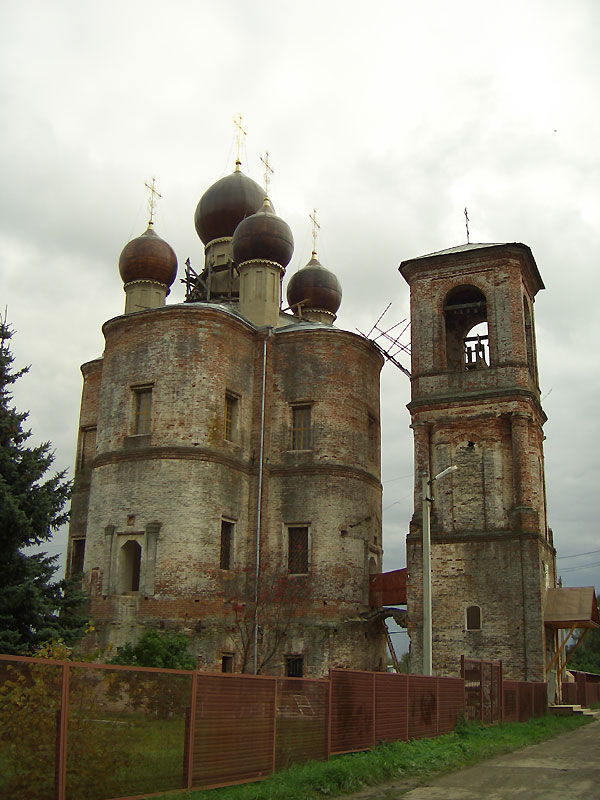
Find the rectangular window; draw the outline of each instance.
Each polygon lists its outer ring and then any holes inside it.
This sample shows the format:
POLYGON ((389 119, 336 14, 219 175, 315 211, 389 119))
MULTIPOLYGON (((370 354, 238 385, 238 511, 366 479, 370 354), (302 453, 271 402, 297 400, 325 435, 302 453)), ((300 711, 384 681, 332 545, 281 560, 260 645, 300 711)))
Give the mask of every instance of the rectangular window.
POLYGON ((292 422, 292 450, 312 450, 311 410, 311 405, 304 405, 298 406, 292 408, 293 417, 292 422))
POLYGON ((80 438, 81 445, 80 460, 80 468, 84 467, 92 461, 95 456, 96 440, 96 427, 81 429, 80 438))
POLYGON ((377 427, 378 429, 377 422, 374 416, 368 413, 368 447, 369 457, 371 461, 375 461, 377 457, 378 442, 377 427))
POLYGON ((70 575, 78 575, 83 573, 84 558, 85 552, 85 539, 73 539, 72 541, 70 575))
POLYGON ((224 439, 230 441, 236 441, 237 437, 237 429, 239 405, 239 398, 234 394, 227 392, 225 396, 224 421, 224 439))
POLYGON ((233 568, 234 534, 234 523, 227 520, 221 520, 220 563, 220 568, 224 570, 230 570, 233 568))
POLYGON ((232 673, 234 664, 234 658, 233 654, 229 653, 223 653, 222 658, 221 671, 224 673, 232 673))
POLYGON ((146 388, 135 389, 135 405, 134 428, 134 434, 138 435, 143 434, 149 434, 151 429, 152 387, 144 387, 146 388))
POLYGON ((286 677, 296 677, 300 678, 303 677, 303 656, 294 655, 286 657, 285 671, 286 677))
POLYGON ((288 529, 288 574, 307 574, 309 570, 309 539, 307 526, 290 526, 288 529))

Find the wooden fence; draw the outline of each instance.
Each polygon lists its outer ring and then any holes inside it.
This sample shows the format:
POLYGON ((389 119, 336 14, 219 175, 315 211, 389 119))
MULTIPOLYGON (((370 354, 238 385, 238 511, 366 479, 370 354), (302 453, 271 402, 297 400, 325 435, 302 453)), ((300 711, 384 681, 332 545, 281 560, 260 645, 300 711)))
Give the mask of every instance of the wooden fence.
POLYGON ((523 719, 546 712, 545 685, 505 681, 502 707, 502 682, 495 688, 493 673, 482 664, 468 663, 472 683, 478 668, 479 679, 478 696, 493 700, 477 704, 467 699, 474 694, 463 678, 431 677, 332 669, 326 680, 150 669, 0 656, 0 796, 18 800, 124 799, 180 789, 207 788, 259 780, 286 766, 311 760, 326 760, 330 755, 369 749, 380 742, 436 736, 453 730, 458 716, 467 712, 484 721, 498 721, 496 694, 505 719, 523 719))

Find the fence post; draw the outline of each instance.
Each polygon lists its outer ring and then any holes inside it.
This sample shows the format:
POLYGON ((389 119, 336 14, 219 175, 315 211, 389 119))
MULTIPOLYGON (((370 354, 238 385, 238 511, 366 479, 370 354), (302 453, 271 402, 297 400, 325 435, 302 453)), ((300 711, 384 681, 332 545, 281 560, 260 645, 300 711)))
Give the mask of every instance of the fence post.
POLYGON ((187 770, 187 788, 192 790, 193 780, 193 758, 195 738, 195 730, 197 699, 198 673, 196 669, 192 675, 191 693, 190 700, 190 709, 188 735, 187 770))
POLYGON ((440 734, 440 681, 439 677, 436 677, 436 735, 439 736, 440 734))
POLYGON ((68 713, 69 695, 69 665, 63 662, 62 667, 61 694, 61 704, 57 719, 58 728, 57 733, 57 751, 55 769, 55 796, 56 800, 65 800, 66 792, 67 742, 68 713))

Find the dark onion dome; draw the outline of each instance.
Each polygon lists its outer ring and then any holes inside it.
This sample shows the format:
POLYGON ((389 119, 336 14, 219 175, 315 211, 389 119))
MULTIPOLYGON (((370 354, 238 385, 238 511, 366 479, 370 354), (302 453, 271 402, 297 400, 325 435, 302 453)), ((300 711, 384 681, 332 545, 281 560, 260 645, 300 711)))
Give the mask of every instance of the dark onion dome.
POLYGON ((238 163, 234 172, 213 184, 202 196, 197 206, 194 217, 195 228, 202 242, 206 245, 212 240, 232 236, 239 223, 246 217, 253 214, 261 208, 265 194, 263 189, 254 181, 240 171, 238 163))
POLYGON ((232 245, 234 262, 238 264, 254 260, 275 262, 285 269, 291 258, 294 246, 292 232, 287 223, 275 214, 268 198, 264 198, 261 210, 252 215, 247 217, 236 227, 232 241, 232 245))
POLYGON ((158 236, 154 231, 150 222, 148 229, 139 237, 130 241, 122 250, 119 260, 119 270, 124 284, 139 280, 154 281, 170 287, 174 281, 177 273, 177 257, 170 245, 158 236))
POLYGON ((325 310, 335 315, 341 303, 342 295, 341 286, 335 274, 321 265, 313 251, 311 259, 307 265, 297 271, 291 278, 287 287, 287 298, 289 306, 293 307, 300 303, 306 309, 325 310))

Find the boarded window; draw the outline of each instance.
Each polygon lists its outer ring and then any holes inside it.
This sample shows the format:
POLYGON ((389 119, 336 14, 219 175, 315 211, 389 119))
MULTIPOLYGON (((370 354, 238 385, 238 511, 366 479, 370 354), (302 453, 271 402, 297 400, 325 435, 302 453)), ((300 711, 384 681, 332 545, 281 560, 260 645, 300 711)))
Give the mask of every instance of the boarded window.
POLYGON ((152 387, 141 388, 135 390, 135 405, 134 428, 134 434, 138 435, 145 434, 149 434, 151 429, 152 387))
POLYGON ((221 520, 221 535, 220 558, 220 568, 224 570, 231 570, 233 566, 233 553, 234 531, 234 523, 227 520, 221 520))
POLYGON ((481 610, 479 606, 473 605, 466 608, 466 630, 481 630, 481 610))
POLYGON ((293 408, 292 435, 292 441, 291 445, 293 450, 308 450, 312 449, 311 412, 311 406, 310 405, 298 406, 293 408))
POLYGON ((78 575, 83 573, 83 569, 85 552, 85 539, 73 539, 72 542, 70 570, 70 575, 78 575))
POLYGON ((308 535, 308 527, 303 526, 288 527, 288 573, 293 574, 306 574, 309 570, 308 535))
POLYGON ((294 655, 286 657, 285 673, 287 677, 297 677, 299 678, 303 677, 303 656, 294 655))

